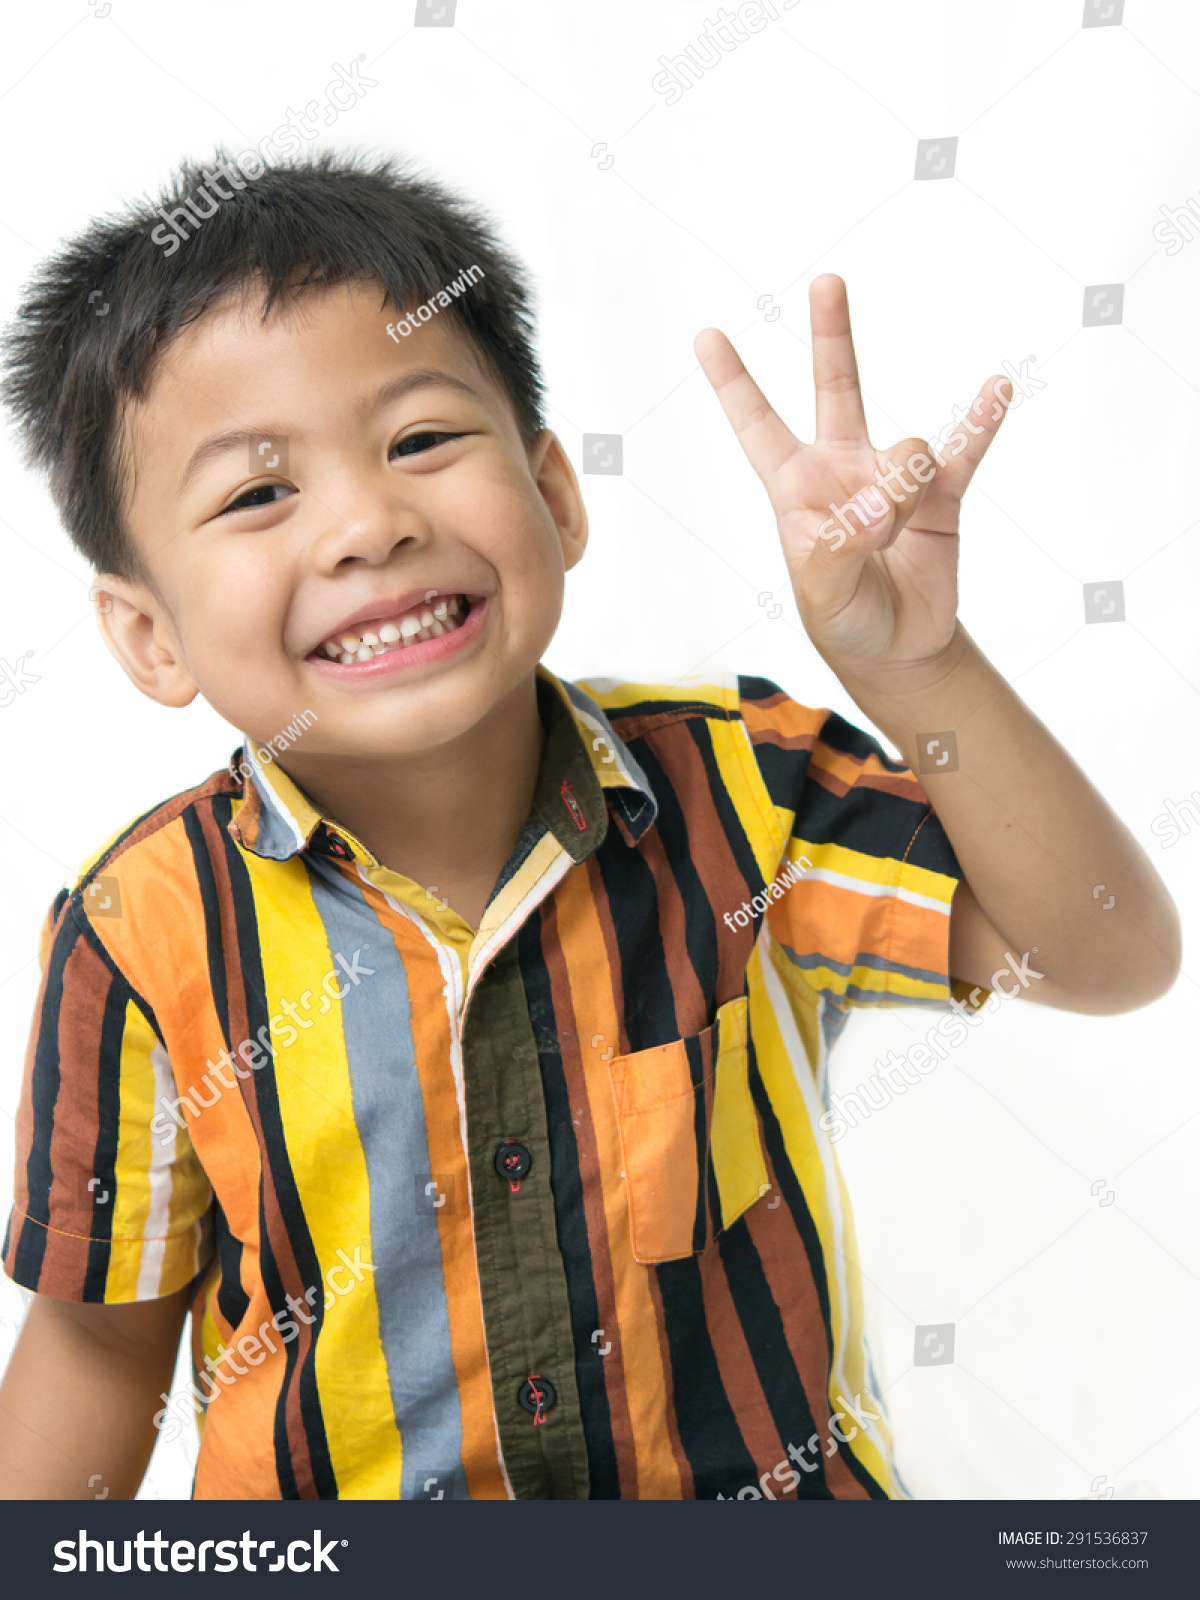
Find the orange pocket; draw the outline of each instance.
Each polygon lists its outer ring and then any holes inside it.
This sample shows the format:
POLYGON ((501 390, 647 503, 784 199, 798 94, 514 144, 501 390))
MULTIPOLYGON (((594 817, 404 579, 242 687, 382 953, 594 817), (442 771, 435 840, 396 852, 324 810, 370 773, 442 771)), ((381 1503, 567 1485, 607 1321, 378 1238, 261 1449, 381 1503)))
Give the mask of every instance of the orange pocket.
POLYGON ((700 1251, 768 1190, 768 1182, 757 1117, 748 1082, 747 998, 744 994, 719 1006, 713 1024, 699 1033, 656 1047, 613 1058, 608 1064, 619 1126, 634 1259, 643 1264, 679 1259, 700 1251))

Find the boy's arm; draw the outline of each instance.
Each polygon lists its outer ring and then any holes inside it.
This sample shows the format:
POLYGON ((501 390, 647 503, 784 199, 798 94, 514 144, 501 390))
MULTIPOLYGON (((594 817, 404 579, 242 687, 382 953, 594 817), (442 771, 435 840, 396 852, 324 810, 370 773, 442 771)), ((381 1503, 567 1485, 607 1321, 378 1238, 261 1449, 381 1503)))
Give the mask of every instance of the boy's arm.
POLYGON ((951 650, 935 671, 917 671, 881 685, 846 682, 862 711, 886 734, 921 781, 960 862, 966 880, 955 895, 951 914, 950 963, 952 975, 975 985, 1081 1013, 1106 1014, 1128 1010, 1156 999, 1172 985, 1180 964, 1180 922, 1170 897, 1143 850, 1068 754, 959 625, 951 650), (955 731, 957 771, 938 773, 923 748, 936 732, 955 731))
POLYGON ((193 1291, 191 1285, 160 1299, 120 1304, 75 1303, 35 1295, 0 1387, 0 1499, 133 1499, 157 1441, 153 1420, 172 1381, 179 1341, 193 1291))
POLYGON ((696 340, 697 355, 772 503, 800 617, 813 643, 866 715, 891 739, 923 783, 964 873, 951 913, 950 960, 954 978, 1081 1012, 1106 1013, 1133 1009, 1165 993, 1177 975, 1180 957, 1179 923, 1171 898, 1140 848, 1074 762, 975 646, 956 618, 959 505, 1006 409, 1001 378, 990 379, 950 441, 949 456, 916 437, 878 453, 868 438, 843 281, 827 274, 810 287, 817 441, 802 444, 772 409, 724 335, 709 329, 696 340))

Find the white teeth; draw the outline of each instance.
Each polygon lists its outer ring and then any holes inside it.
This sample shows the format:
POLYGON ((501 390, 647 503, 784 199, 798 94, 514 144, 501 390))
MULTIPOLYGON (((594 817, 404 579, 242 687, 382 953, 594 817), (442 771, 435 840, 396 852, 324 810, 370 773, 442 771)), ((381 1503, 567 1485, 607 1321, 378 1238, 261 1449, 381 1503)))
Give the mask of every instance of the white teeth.
POLYGON ((459 594, 441 598, 429 606, 412 610, 399 618, 356 633, 348 632, 325 642, 320 648, 328 658, 345 664, 372 659, 376 655, 441 636, 461 625, 470 609, 459 594))

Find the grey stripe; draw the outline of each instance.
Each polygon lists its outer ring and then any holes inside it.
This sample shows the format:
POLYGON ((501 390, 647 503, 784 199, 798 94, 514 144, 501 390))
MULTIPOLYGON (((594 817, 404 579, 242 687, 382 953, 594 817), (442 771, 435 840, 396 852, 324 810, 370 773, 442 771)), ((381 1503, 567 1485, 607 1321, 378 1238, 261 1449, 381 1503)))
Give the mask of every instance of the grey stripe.
MULTIPOLYGON (((423 1098, 416 1068, 407 974, 395 943, 367 905, 361 889, 325 861, 308 858, 314 897, 332 952, 341 952, 352 965, 353 953, 362 946, 361 967, 374 969, 355 986, 343 978, 342 1016, 351 1077, 352 1103, 368 1171, 372 1254, 382 1340, 394 1412, 403 1447, 401 1498, 469 1499, 463 1465, 461 1405, 452 1352, 436 1209, 424 1186, 432 1183, 423 1098)), ((469 1228, 470 1219, 460 1214, 454 1225, 469 1228)), ((453 1195, 461 1212, 467 1196, 453 1195)))
POLYGON ((260 778, 249 752, 249 744, 243 744, 243 756, 252 782, 259 796, 261 807, 257 839, 251 849, 254 854, 272 860, 287 860, 301 848, 296 836, 296 829, 280 810, 280 806, 265 780, 260 778))
MULTIPOLYGON (((945 974, 888 960, 875 954, 859 953, 852 964, 840 962, 819 952, 804 955, 800 955, 784 942, 776 940, 794 964, 802 969, 825 967, 846 977, 856 966, 897 973, 915 980, 944 984, 948 981, 945 974)), ((931 1002, 907 997, 888 996, 893 1003, 899 998, 904 1003, 931 1003, 946 1005, 944 1001, 931 1002)))

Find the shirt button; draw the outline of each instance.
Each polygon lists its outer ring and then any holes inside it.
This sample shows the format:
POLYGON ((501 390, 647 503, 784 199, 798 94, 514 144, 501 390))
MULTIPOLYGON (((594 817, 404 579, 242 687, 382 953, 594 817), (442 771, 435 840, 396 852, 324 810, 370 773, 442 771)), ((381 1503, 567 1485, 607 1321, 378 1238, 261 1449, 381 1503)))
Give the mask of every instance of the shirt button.
POLYGON ((509 1181, 520 1181, 530 1171, 532 1164, 532 1156, 524 1146, 514 1141, 506 1141, 498 1147, 494 1162, 495 1168, 499 1175, 509 1181))
POLYGON ((553 1383, 539 1375, 535 1374, 525 1380, 518 1393, 518 1401, 522 1408, 534 1415, 535 1423, 539 1423, 544 1420, 545 1413, 556 1404, 557 1396, 553 1383))

